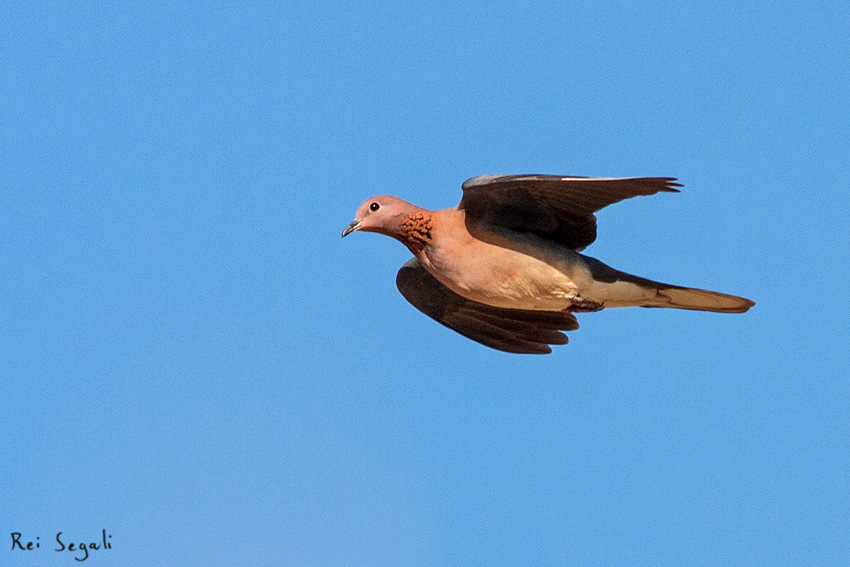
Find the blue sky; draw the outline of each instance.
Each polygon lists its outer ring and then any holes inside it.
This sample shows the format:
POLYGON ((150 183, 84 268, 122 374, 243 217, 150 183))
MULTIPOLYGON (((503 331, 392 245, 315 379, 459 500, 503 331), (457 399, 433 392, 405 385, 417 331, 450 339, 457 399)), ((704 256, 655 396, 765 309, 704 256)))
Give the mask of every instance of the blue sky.
POLYGON ((850 129, 850 7, 839 2, 438 3, 106 3, 34 1, 0 7, 0 506, 0 565, 70 565, 72 554, 53 552, 57 531, 72 541, 98 541, 106 528, 114 546, 86 560, 97 565, 840 565, 850 556, 850 358, 848 325, 850 129), (455 206, 463 179, 483 173, 548 173, 600 176, 677 176, 684 192, 625 201, 599 214, 599 240, 586 252, 617 268, 649 278, 752 297, 757 307, 743 316, 662 310, 618 309, 583 315, 570 343, 546 357, 508 355, 487 349, 441 327, 407 304, 394 287, 395 272, 410 254, 395 241, 369 233, 339 238, 364 198, 389 192, 431 209, 455 206), (12 531, 43 543, 37 552, 10 551, 12 531))

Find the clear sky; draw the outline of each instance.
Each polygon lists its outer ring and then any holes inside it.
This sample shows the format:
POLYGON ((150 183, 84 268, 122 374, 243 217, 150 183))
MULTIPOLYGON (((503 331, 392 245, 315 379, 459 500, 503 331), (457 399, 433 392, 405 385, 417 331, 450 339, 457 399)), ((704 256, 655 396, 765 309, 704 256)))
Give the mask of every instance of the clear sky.
POLYGON ((5 2, 0 13, 0 565, 74 565, 73 552, 54 552, 56 532, 69 541, 99 542, 106 529, 113 549, 93 551, 86 565, 653 565, 845 565, 850 555, 850 292, 850 72, 850 8, 846 2, 425 2, 261 2, 5 2), (599 240, 585 252, 617 268, 649 278, 743 295, 758 302, 745 316, 634 308, 583 314, 569 344, 542 358, 498 353, 447 330, 407 304, 393 283, 408 250, 389 238, 367 233, 339 239, 362 200, 389 192, 431 209, 455 206, 463 179, 483 173, 546 173, 599 176, 676 176, 684 191, 623 202, 599 214, 599 240), (13 532, 42 545, 34 551, 11 550, 13 532))

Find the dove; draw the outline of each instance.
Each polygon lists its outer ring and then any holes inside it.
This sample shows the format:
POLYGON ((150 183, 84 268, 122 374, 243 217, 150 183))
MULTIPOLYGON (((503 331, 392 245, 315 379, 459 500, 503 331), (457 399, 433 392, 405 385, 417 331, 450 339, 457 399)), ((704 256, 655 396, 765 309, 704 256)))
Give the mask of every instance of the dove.
POLYGON ((752 300, 718 292, 661 283, 622 272, 580 252, 596 240, 597 226, 596 211, 630 197, 653 195, 660 192, 679 192, 676 177, 601 178, 531 174, 527 175, 484 175, 471 178, 462 183, 463 197, 455 209, 427 210, 391 195, 375 196, 361 203, 352 222, 341 232, 343 237, 358 230, 388 235, 404 244, 414 256, 399 269, 396 280, 399 291, 415 307, 438 322, 472 340, 500 351, 527 354, 549 354, 552 346, 566 344, 569 338, 562 332, 579 329, 575 314, 617 307, 671 308, 726 313, 744 313, 755 304, 752 300))

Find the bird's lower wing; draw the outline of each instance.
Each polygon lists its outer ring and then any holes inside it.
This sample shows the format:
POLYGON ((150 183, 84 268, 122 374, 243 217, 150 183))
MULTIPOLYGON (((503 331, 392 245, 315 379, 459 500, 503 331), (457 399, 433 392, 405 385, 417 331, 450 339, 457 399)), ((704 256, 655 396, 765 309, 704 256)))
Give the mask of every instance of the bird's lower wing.
POLYGON ((507 309, 494 307, 466 299, 447 288, 423 268, 417 259, 413 258, 402 266, 397 275, 397 286, 402 295, 415 307, 433 319, 468 338, 492 348, 513 353, 546 354, 551 352, 550 344, 566 344, 569 338, 559 330, 576 330, 579 326, 575 316, 562 310, 557 312, 507 309))

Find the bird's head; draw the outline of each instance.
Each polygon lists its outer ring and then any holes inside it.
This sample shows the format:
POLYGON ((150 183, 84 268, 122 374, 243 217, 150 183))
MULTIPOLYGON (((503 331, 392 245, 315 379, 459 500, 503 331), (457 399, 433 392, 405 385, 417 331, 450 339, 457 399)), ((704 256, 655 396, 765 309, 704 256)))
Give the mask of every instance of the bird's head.
POLYGON ((356 213, 354 219, 342 232, 343 237, 355 231, 364 231, 381 233, 393 237, 397 237, 402 222, 417 208, 413 205, 396 197, 388 195, 383 195, 369 198, 361 204, 356 213))

